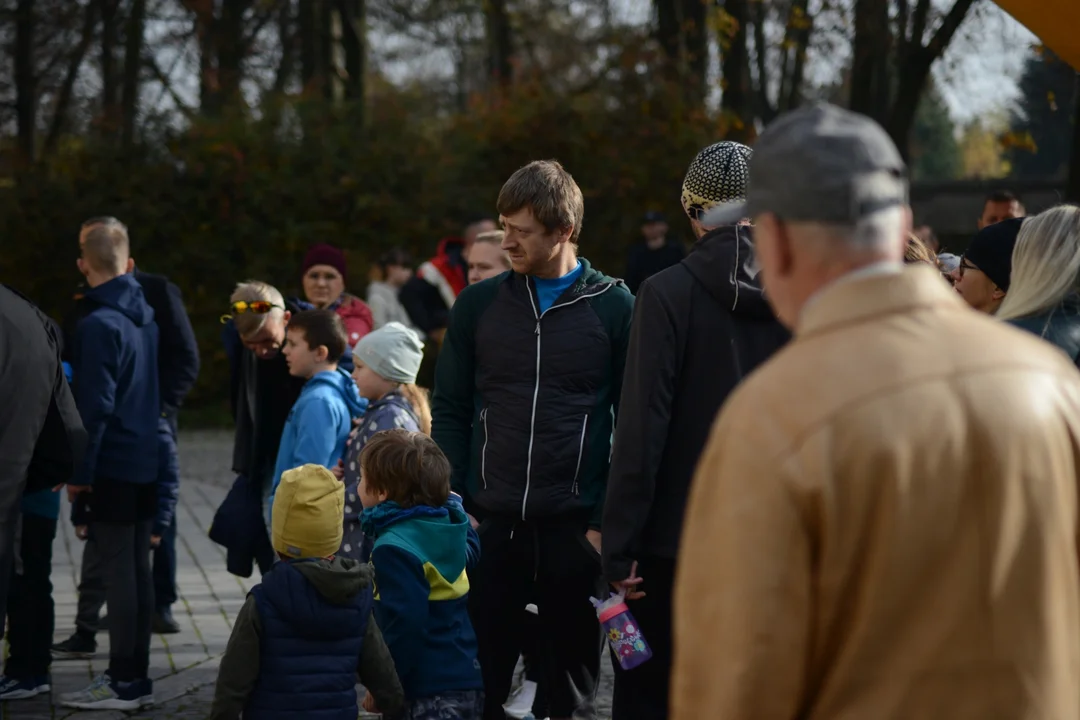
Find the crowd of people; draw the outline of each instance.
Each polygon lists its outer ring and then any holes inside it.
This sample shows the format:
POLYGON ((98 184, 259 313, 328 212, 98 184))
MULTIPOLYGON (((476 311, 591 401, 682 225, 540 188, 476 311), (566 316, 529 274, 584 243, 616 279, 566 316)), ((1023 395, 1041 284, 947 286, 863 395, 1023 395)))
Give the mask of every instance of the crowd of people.
MULTIPOLYGON (((211 718, 355 718, 359 708, 409 720, 593 719, 606 641, 593 601, 623 597, 653 656, 633 669, 615 668, 612 720, 771 717, 1079 717, 1075 680, 1080 667, 1080 504, 1080 208, 1064 204, 1029 217, 1018 197, 1003 191, 989 196, 963 256, 945 253, 930 227, 913 228, 904 162, 884 130, 868 118, 819 102, 781 116, 750 146, 713 143, 691 160, 680 197, 696 242, 687 254, 659 213, 647 212, 623 280, 604 273, 579 254, 586 202, 571 174, 556 161, 532 161, 505 181, 490 218, 476 216, 418 267, 398 248, 373 265, 366 301, 348 293, 345 253, 329 244, 311 247, 300 270, 302 297, 290 297, 259 279, 237 284, 221 322, 231 373, 235 481, 210 530, 236 575, 262 574, 235 621, 217 683, 211 718)), ((27 482, 0 510, 0 604, 6 602, 10 647, 0 701, 47 692, 51 659, 91 656, 98 627, 109 630, 109 671, 61 701, 74 708, 136 710, 154 703, 148 669, 150 634, 175 632, 176 413, 198 372, 198 353, 177 287, 134 266, 126 227, 115 218, 94 218, 81 228, 79 267, 86 281, 65 331, 5 287, 0 295, 3 322, 23 334, 30 365, 0 344, 4 392, 18 396, 19 423, 0 413, 0 460, 27 482), (48 570, 64 484, 84 549, 76 631, 49 653, 53 626, 48 570)))

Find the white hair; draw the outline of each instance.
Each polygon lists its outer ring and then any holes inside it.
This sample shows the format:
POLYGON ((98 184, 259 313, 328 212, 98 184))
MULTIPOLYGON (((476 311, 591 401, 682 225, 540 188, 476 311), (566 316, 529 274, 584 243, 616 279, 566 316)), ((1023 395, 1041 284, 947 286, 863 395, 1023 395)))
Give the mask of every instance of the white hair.
POLYGON ((283 296, 276 288, 264 282, 255 280, 238 283, 230 298, 230 305, 239 302, 269 302, 275 307, 268 313, 261 314, 255 313, 241 313, 233 317, 234 325, 242 338, 249 337, 260 331, 268 319, 283 320, 285 303, 283 296))
POLYGON ((853 250, 865 251, 870 250, 899 248, 906 240, 906 215, 904 206, 897 206, 881 210, 859 219, 855 224, 817 223, 800 223, 800 230, 816 238, 842 244, 853 250))
POLYGON ((1027 219, 1022 223, 1013 252, 1009 289, 996 315, 1005 320, 1034 315, 1053 308, 1067 296, 1077 291, 1080 278, 1080 207, 1072 205, 1059 205, 1027 219))

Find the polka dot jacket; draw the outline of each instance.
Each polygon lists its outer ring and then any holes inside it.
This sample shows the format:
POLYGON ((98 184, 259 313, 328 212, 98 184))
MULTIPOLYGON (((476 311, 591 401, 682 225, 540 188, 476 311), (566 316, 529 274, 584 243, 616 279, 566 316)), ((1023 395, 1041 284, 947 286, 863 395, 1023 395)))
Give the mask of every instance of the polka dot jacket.
POLYGON ((383 430, 400 429, 419 431, 418 419, 411 405, 396 389, 369 406, 359 426, 355 429, 348 442, 344 460, 346 495, 344 514, 344 530, 342 546, 338 555, 367 562, 369 558, 371 540, 366 540, 360 527, 359 517, 363 509, 357 494, 357 487, 359 480, 359 455, 367 441, 376 433, 383 430))

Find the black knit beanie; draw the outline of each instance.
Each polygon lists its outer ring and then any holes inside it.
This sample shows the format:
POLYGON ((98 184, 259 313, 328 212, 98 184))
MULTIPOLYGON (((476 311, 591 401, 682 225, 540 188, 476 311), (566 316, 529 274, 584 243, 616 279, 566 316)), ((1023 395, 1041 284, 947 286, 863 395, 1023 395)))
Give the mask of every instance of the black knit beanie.
POLYGON ((1013 218, 988 226, 978 232, 972 239, 964 256, 968 260, 986 275, 1000 289, 1007 292, 1010 284, 1012 253, 1024 218, 1013 218))

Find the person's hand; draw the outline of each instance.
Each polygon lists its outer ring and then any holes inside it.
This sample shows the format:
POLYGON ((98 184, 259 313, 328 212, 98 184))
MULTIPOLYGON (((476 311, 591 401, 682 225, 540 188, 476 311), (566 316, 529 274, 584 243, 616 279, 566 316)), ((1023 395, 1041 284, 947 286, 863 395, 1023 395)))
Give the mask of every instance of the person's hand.
POLYGON ((630 571, 630 576, 622 581, 610 583, 616 592, 620 592, 629 600, 635 600, 644 597, 646 593, 635 588, 643 582, 643 578, 637 575, 637 561, 633 561, 630 571))
POLYGON ((88 537, 88 526, 84 525, 79 525, 75 527, 75 534, 78 539, 85 541, 88 537))
POLYGON ((157 535, 151 535, 151 547, 155 548, 159 547, 162 539, 162 537, 157 535))
POLYGON ((475 530, 479 527, 479 523, 475 517, 467 513, 468 519, 473 530, 475 530))
POLYGON ((585 534, 586 539, 587 539, 599 555, 601 552, 601 548, 602 536, 600 531, 593 529, 589 529, 585 534))
POLYGON ((345 472, 343 461, 339 459, 337 465, 331 469, 332 474, 340 481, 343 481, 345 472))
POLYGON ((67 484, 67 493, 69 502, 74 503, 80 493, 92 493, 92 486, 82 486, 67 484))
POLYGON ((377 707, 376 703, 372 694, 368 690, 362 703, 362 707, 367 713, 379 714, 380 712, 377 707))

